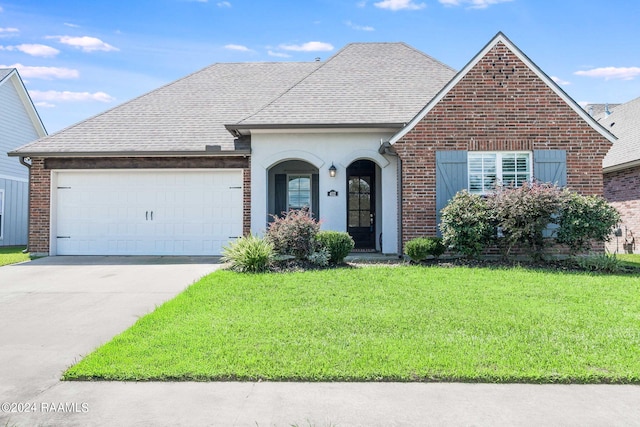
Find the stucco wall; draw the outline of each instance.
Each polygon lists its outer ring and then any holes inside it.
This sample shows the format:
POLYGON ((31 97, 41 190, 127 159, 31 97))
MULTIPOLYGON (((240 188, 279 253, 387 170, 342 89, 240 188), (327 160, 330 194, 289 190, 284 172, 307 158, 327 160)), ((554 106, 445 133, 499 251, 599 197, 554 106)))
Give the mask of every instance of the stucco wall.
POLYGON ((372 160, 380 168, 379 187, 379 202, 376 228, 382 235, 382 253, 398 253, 397 201, 397 158, 392 156, 384 156, 377 153, 382 141, 391 137, 392 132, 311 132, 281 133, 252 131, 251 189, 252 199, 251 225, 252 233, 263 234, 268 220, 268 171, 282 161, 291 160, 301 160, 309 163, 319 170, 320 212, 321 228, 326 230, 347 231, 347 193, 346 168, 354 161, 364 159, 372 160), (329 167, 333 164, 338 169, 335 177, 329 177, 329 167), (338 197, 329 197, 328 192, 332 190, 338 191, 338 197))

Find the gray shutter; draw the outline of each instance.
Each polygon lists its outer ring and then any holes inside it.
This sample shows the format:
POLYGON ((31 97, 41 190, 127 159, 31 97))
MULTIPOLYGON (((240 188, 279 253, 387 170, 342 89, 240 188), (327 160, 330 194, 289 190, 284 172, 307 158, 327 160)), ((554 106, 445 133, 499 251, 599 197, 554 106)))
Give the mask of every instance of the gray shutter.
POLYGON ((311 183, 312 196, 311 197, 312 213, 314 218, 318 221, 320 217, 319 214, 319 174, 312 174, 311 183))
POLYGON ((287 198, 287 178, 286 174, 275 174, 275 185, 274 206, 274 210, 273 214, 277 216, 281 216, 283 212, 286 212, 287 208, 286 202, 287 198))
POLYGON ((457 192, 467 188, 468 184, 467 151, 436 151, 436 210, 437 236, 441 235, 439 227, 441 219, 441 215, 440 211, 444 208, 457 192))
MULTIPOLYGON (((534 177, 537 181, 555 184, 564 188, 567 184, 566 150, 534 150, 533 156, 534 158, 534 169, 533 171, 534 177)), ((553 237, 559 227, 557 224, 549 224, 543 232, 543 237, 548 238, 553 237)))
POLYGON ((534 150, 533 155, 533 171, 534 177, 537 181, 552 183, 564 188, 567 184, 566 150, 534 150))

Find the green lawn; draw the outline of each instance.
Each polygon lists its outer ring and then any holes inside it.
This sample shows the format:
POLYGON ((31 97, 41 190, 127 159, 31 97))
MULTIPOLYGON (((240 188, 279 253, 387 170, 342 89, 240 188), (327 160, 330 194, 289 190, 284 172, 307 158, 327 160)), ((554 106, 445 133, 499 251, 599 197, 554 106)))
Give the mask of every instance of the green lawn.
POLYGON ((640 267, 640 254, 617 254, 616 257, 620 259, 624 263, 631 266, 640 267))
POLYGON ((29 254, 21 253, 26 248, 22 247, 0 247, 0 266, 7 265, 30 260, 29 254))
POLYGON ((391 267, 379 266, 295 273, 250 275, 221 271, 209 275, 157 309, 66 372, 63 379, 156 380, 391 381, 441 381, 565 383, 640 383, 640 277, 629 275, 598 275, 536 271, 523 269, 455 268, 407 266, 391 267))

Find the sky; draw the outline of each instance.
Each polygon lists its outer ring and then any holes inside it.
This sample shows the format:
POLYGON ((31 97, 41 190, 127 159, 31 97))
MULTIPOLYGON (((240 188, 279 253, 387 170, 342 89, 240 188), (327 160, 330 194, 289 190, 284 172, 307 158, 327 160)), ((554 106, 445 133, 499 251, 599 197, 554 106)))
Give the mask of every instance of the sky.
POLYGON ((463 68, 500 30, 578 103, 624 103, 640 96, 640 1, 634 0, 232 0, 0 0, 0 68, 17 68, 48 132, 53 133, 217 62, 256 62, 326 60, 350 42, 404 42, 457 70, 463 68))

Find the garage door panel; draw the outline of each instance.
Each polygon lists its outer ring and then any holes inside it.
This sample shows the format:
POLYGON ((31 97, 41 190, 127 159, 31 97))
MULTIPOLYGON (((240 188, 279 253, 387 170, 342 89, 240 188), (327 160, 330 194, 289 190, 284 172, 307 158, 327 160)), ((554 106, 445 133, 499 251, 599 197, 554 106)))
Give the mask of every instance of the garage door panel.
POLYGON ((62 171, 57 173, 56 209, 57 217, 55 226, 58 255, 92 254, 97 255, 218 255, 230 238, 242 235, 242 171, 219 170, 215 171, 175 171, 84 171, 80 172, 62 171))

